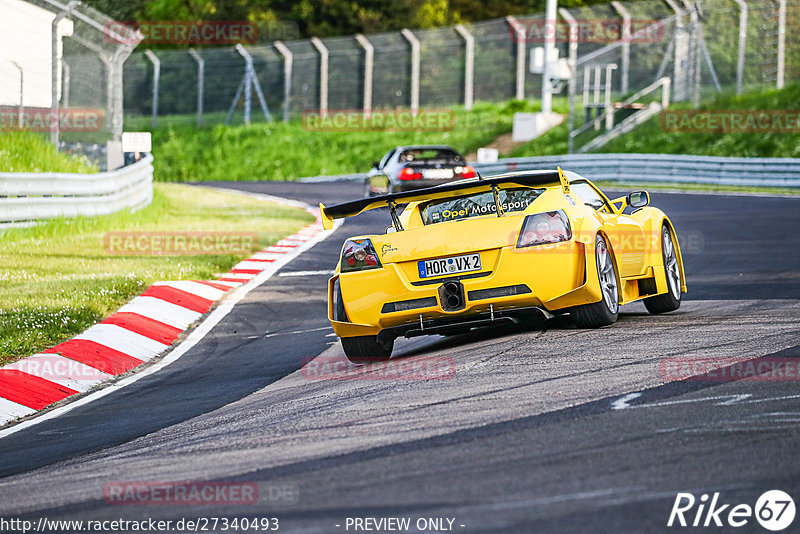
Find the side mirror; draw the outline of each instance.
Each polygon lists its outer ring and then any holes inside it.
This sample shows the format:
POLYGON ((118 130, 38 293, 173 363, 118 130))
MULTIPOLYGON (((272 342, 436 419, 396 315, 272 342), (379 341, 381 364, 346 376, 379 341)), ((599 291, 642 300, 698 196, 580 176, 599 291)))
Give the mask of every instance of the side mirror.
POLYGON ((630 193, 627 197, 627 204, 633 208, 641 208, 649 205, 650 201, 649 193, 645 191, 635 191, 630 193))
POLYGON ((379 162, 375 161, 373 161, 372 164, 372 168, 377 169, 379 168, 379 162))

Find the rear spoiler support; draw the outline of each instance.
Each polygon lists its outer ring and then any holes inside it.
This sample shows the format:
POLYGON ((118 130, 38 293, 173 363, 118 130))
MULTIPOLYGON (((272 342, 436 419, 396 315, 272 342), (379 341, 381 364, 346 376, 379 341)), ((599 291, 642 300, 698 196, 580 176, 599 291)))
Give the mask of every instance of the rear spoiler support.
POLYGON ((398 231, 403 231, 403 227, 396 210, 397 204, 391 200, 387 200, 387 204, 390 210, 392 221, 397 232, 398 231))

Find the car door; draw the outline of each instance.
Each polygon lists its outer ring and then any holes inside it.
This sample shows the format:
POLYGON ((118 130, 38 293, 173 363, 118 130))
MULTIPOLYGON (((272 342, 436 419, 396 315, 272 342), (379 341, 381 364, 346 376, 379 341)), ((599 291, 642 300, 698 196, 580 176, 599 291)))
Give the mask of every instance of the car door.
POLYGON ((570 184, 571 191, 585 204, 596 210, 607 230, 611 245, 616 256, 621 279, 643 274, 645 257, 645 235, 641 226, 632 216, 614 210, 605 195, 588 182, 584 181, 577 181, 570 184))

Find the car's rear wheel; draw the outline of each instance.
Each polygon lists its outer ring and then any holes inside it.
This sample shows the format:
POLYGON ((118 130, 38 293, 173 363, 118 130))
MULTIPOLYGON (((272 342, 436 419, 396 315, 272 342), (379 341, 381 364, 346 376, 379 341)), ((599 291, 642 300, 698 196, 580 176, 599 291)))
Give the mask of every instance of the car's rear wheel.
POLYGON ((571 313, 573 321, 578 328, 596 328, 613 324, 618 319, 619 303, 619 293, 615 269, 612 257, 603 236, 597 235, 595 245, 595 254, 598 276, 603 297, 599 302, 575 307, 571 313))
POLYGON ((643 301, 647 310, 652 314, 660 314, 676 310, 680 307, 681 299, 681 282, 680 269, 677 258, 677 249, 673 234, 667 225, 662 225, 662 254, 668 289, 666 293, 647 298, 643 301))
POLYGON ((345 354, 350 361, 356 363, 365 363, 388 360, 391 355, 394 341, 379 340, 377 336, 359 336, 355 337, 340 338, 345 354))

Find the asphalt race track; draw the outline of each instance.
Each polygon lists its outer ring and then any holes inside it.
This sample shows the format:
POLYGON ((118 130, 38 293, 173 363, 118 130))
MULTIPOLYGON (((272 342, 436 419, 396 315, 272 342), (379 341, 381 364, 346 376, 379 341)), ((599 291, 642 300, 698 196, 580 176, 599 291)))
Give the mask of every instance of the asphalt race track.
MULTIPOLYGON (((631 532, 694 531, 666 526, 678 491, 699 496, 719 492, 720 503, 753 505, 763 492, 776 488, 800 498, 800 389, 798 379, 674 381, 664 373, 664 361, 708 357, 750 362, 800 359, 800 199, 653 192, 652 203, 666 211, 675 223, 684 253, 689 289, 680 311, 656 318, 637 303, 622 308, 618 324, 599 330, 577 330, 561 318, 519 329, 397 341, 395 356, 411 362, 437 359, 452 362, 456 374, 441 380, 314 380, 298 370, 315 356, 343 357, 326 319, 325 273, 283 276, 279 274, 332 270, 346 236, 383 230, 389 223, 385 212, 357 216, 251 293, 202 341, 172 365, 129 386, 61 416, 0 439, 0 518, 69 519, 279 518, 281 532, 355 532, 347 518, 411 518, 412 532, 631 532), (260 500, 252 505, 113 505, 104 500, 104 488, 122 482, 200 480, 256 484, 260 500), (430 522, 417 531, 417 519, 444 518, 443 527, 430 522)), ((356 184, 223 183, 218 185, 328 204, 355 198, 362 189, 356 184)), ((744 528, 710 528, 714 531, 766 532, 752 517, 744 528)))

